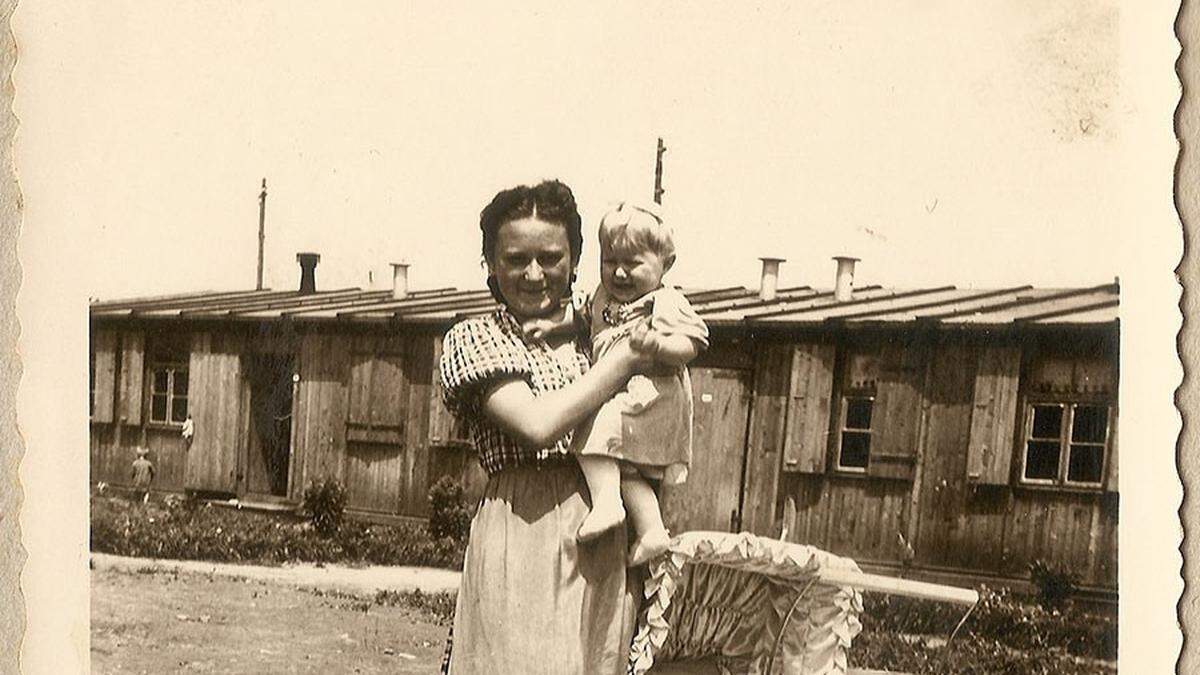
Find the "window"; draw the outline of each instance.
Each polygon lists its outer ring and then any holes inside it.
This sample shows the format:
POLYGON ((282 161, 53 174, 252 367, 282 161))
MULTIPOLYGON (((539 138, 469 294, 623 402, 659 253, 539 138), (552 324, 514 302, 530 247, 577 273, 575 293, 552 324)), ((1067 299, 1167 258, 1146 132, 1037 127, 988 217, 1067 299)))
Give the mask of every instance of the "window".
POLYGON ((1024 447, 1023 480, 1029 483, 1053 485, 1099 486, 1104 479, 1104 464, 1109 435, 1110 408, 1106 405, 1089 402, 1032 402, 1028 406, 1024 447))
POLYGON ((838 470, 865 472, 868 465, 871 441, 871 420, 874 404, 874 396, 864 392, 843 396, 837 463, 838 470))
POLYGON ((188 370, 189 352, 182 341, 159 337, 148 347, 149 405, 149 422, 159 424, 181 424, 188 418, 188 387, 189 375, 188 370))

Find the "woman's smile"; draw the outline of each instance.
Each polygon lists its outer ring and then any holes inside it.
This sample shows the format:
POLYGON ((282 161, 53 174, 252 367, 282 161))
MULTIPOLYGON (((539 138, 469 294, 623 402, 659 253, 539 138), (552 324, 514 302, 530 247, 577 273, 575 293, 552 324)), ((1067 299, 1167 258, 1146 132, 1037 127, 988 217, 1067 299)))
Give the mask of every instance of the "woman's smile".
POLYGON ((533 217, 507 222, 499 228, 494 257, 489 263, 490 270, 510 311, 520 319, 544 316, 557 309, 562 298, 566 295, 573 270, 567 234, 563 226, 533 217))

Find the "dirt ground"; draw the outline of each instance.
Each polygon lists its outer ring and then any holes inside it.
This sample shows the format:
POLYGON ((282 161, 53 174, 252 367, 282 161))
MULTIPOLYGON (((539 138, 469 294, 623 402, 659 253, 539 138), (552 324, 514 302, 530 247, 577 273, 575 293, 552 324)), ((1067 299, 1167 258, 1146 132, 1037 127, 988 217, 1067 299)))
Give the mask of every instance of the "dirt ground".
POLYGON ((439 667, 447 630, 429 613, 408 608, 374 604, 368 596, 330 595, 262 580, 236 579, 197 573, 148 573, 103 569, 92 572, 91 620, 92 668, 95 673, 157 673, 180 672, 236 673, 432 673, 439 667))

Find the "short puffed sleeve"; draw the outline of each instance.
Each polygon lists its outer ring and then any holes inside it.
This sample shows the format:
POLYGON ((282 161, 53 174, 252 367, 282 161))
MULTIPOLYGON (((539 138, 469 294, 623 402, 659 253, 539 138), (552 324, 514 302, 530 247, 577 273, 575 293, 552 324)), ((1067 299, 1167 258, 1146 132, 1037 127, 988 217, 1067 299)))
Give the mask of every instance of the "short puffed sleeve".
POLYGON ((480 396, 489 386, 504 379, 517 378, 529 382, 532 373, 528 350, 511 331, 505 331, 493 315, 468 318, 453 326, 445 335, 439 367, 444 401, 451 412, 461 418, 479 414, 480 396))
POLYGON ((651 328, 667 335, 683 335, 692 339, 704 348, 708 347, 709 332, 707 326, 684 295, 676 289, 667 287, 656 292, 651 315, 651 328))

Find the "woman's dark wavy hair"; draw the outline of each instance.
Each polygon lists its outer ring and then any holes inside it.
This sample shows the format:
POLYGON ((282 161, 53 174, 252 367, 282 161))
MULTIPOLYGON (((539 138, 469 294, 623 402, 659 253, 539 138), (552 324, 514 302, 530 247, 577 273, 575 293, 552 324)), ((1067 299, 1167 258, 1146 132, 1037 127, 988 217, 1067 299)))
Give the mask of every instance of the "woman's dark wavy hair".
MULTIPOLYGON (((492 261, 500 227, 506 223, 534 216, 543 221, 561 225, 565 230, 568 238, 572 268, 576 267, 580 259, 583 242, 581 220, 573 193, 567 185, 557 180, 547 180, 532 186, 523 185, 500 191, 480 213, 480 227, 482 234, 482 252, 485 260, 492 261)), ((487 284, 493 297, 499 302, 505 302, 494 276, 488 275, 487 284)), ((575 280, 574 270, 570 282, 575 280)))

